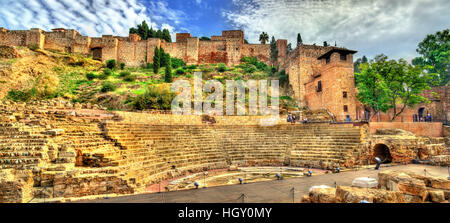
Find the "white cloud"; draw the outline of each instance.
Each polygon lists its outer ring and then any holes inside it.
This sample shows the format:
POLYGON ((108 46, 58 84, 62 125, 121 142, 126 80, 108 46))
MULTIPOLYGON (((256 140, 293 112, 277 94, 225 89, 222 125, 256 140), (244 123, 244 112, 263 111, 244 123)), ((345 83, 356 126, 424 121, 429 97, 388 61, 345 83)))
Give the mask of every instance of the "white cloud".
POLYGON ((251 42, 258 42, 259 34, 263 31, 278 38, 287 39, 295 46, 297 33, 302 33, 303 42, 321 44, 325 41, 333 45, 336 40, 338 46, 342 46, 360 51, 358 56, 366 55, 370 57, 380 53, 384 53, 395 58, 403 57, 408 58, 414 57, 417 44, 428 34, 450 27, 450 18, 448 14, 450 7, 450 0, 381 0, 377 1, 365 0, 324 0, 320 1, 314 0, 233 0, 233 4, 238 8, 233 11, 224 11, 223 15, 234 27, 243 29, 251 42))
MULTIPOLYGON (((107 0, 96 0, 92 1, 88 0, 77 1, 69 0, 2 0, 2 5, 0 8, 0 26, 10 29, 21 29, 40 28, 49 31, 50 29, 62 27, 67 28, 76 29, 84 35, 93 36, 98 36, 110 34, 116 35, 127 36, 130 28, 135 26, 145 20, 155 28, 159 28, 154 19, 149 17, 149 9, 143 4, 136 0, 117 0, 113 1, 107 0)), ((154 11, 158 11, 158 6, 162 6, 163 12, 168 13, 172 19, 176 20, 176 15, 165 5, 158 4, 150 9, 154 11)))

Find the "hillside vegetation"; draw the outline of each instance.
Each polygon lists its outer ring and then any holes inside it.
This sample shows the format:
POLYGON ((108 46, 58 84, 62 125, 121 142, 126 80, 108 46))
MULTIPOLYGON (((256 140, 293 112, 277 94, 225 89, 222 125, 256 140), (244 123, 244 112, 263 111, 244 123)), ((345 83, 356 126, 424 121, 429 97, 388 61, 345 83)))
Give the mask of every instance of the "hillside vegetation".
MULTIPOLYGON (((58 98, 64 98, 75 102, 96 104, 106 107, 111 110, 169 110, 171 102, 175 94, 170 91, 171 84, 166 75, 171 74, 171 81, 182 79, 193 82, 194 72, 199 71, 203 73, 203 81, 214 79, 223 83, 227 80, 246 80, 279 79, 281 85, 286 87, 288 78, 284 71, 278 72, 276 68, 270 67, 254 58, 243 58, 242 63, 236 66, 228 67, 222 64, 186 65, 183 61, 175 58, 171 59, 171 69, 166 72, 166 67, 161 67, 156 74, 151 63, 141 67, 127 67, 123 64, 117 64, 115 60, 102 63, 85 56, 40 50, 24 47, 7 47, 0 49, 0 97, 16 101, 27 101, 58 98)), ((280 104, 285 108, 296 109, 296 102, 288 95, 280 95, 280 104)), ((280 92, 288 92, 281 88, 280 92)))

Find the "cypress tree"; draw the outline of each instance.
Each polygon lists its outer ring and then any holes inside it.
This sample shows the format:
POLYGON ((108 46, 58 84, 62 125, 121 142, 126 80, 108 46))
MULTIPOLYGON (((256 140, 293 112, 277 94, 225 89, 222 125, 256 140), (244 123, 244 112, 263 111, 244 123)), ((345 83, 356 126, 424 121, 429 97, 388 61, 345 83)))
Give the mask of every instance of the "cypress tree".
POLYGON ((165 82, 170 83, 173 81, 172 73, 172 69, 170 55, 168 55, 170 56, 166 58, 168 58, 167 65, 165 69, 165 82))
POLYGON ((302 43, 302 38, 300 33, 298 33, 297 38, 297 46, 301 45, 303 42, 302 43))
POLYGON ((162 38, 167 42, 172 42, 170 33, 168 29, 163 29, 162 38))
POLYGON ((278 54, 277 43, 275 40, 274 36, 272 36, 272 39, 270 44, 271 52, 271 59, 272 63, 276 63, 278 58, 278 54))
POLYGON ((158 74, 160 66, 160 52, 158 48, 159 47, 155 47, 153 61, 153 65, 154 73, 157 74, 158 74))

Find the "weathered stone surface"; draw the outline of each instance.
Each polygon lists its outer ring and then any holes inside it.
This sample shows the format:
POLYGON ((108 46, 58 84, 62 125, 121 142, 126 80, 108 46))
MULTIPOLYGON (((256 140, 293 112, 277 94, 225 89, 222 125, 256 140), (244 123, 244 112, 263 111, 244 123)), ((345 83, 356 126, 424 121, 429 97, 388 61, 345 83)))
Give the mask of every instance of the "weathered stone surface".
MULTIPOLYGON (((392 191, 399 191, 409 195, 419 197, 422 202, 426 199, 427 195, 427 191, 426 184, 422 180, 412 177, 406 173, 402 172, 392 171, 385 171, 379 173, 378 178, 379 176, 379 187, 382 189, 386 189, 392 191)), ((415 202, 418 199, 414 199, 415 202)))
POLYGON ((402 193, 397 191, 391 191, 376 189, 366 189, 354 187, 342 186, 338 186, 336 193, 336 198, 338 202, 343 203, 359 203, 363 200, 373 203, 404 203, 405 201, 402 193))
POLYGON ((33 181, 32 172, 28 170, 24 171, 20 170, 13 170, 10 169, 6 170, 0 170, 0 203, 25 203, 31 200, 34 196, 33 191, 33 186, 34 182, 33 181))
POLYGON ((309 196, 311 203, 336 203, 336 199, 335 194, 336 194, 336 190, 335 188, 327 187, 317 187, 315 188, 311 188, 309 194, 309 196))
POLYGON ((439 203, 445 201, 445 195, 444 191, 440 190, 429 190, 428 193, 429 193, 429 197, 432 202, 439 203))

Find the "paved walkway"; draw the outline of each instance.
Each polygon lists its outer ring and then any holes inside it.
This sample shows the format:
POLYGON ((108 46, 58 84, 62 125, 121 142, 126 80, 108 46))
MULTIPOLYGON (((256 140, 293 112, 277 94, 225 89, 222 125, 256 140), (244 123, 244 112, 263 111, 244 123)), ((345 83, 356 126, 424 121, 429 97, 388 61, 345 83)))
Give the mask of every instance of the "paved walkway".
POLYGON ((339 185, 343 185, 350 186, 352 181, 358 177, 370 177, 377 178, 377 172, 389 169, 414 171, 419 174, 424 174, 424 169, 426 169, 428 175, 446 177, 449 175, 447 167, 440 167, 421 165, 412 165, 390 166, 382 166, 379 171, 372 169, 366 169, 355 171, 344 172, 337 174, 329 174, 310 177, 294 178, 278 181, 261 182, 241 185, 233 185, 216 187, 194 190, 176 191, 158 194, 146 194, 126 196, 88 201, 82 202, 99 203, 193 203, 230 203, 243 202, 239 197, 244 193, 246 197, 244 202, 248 203, 289 203, 293 202, 292 188, 295 187, 295 202, 299 202, 302 196, 306 194, 311 186, 322 185, 334 186, 335 181, 339 185))

